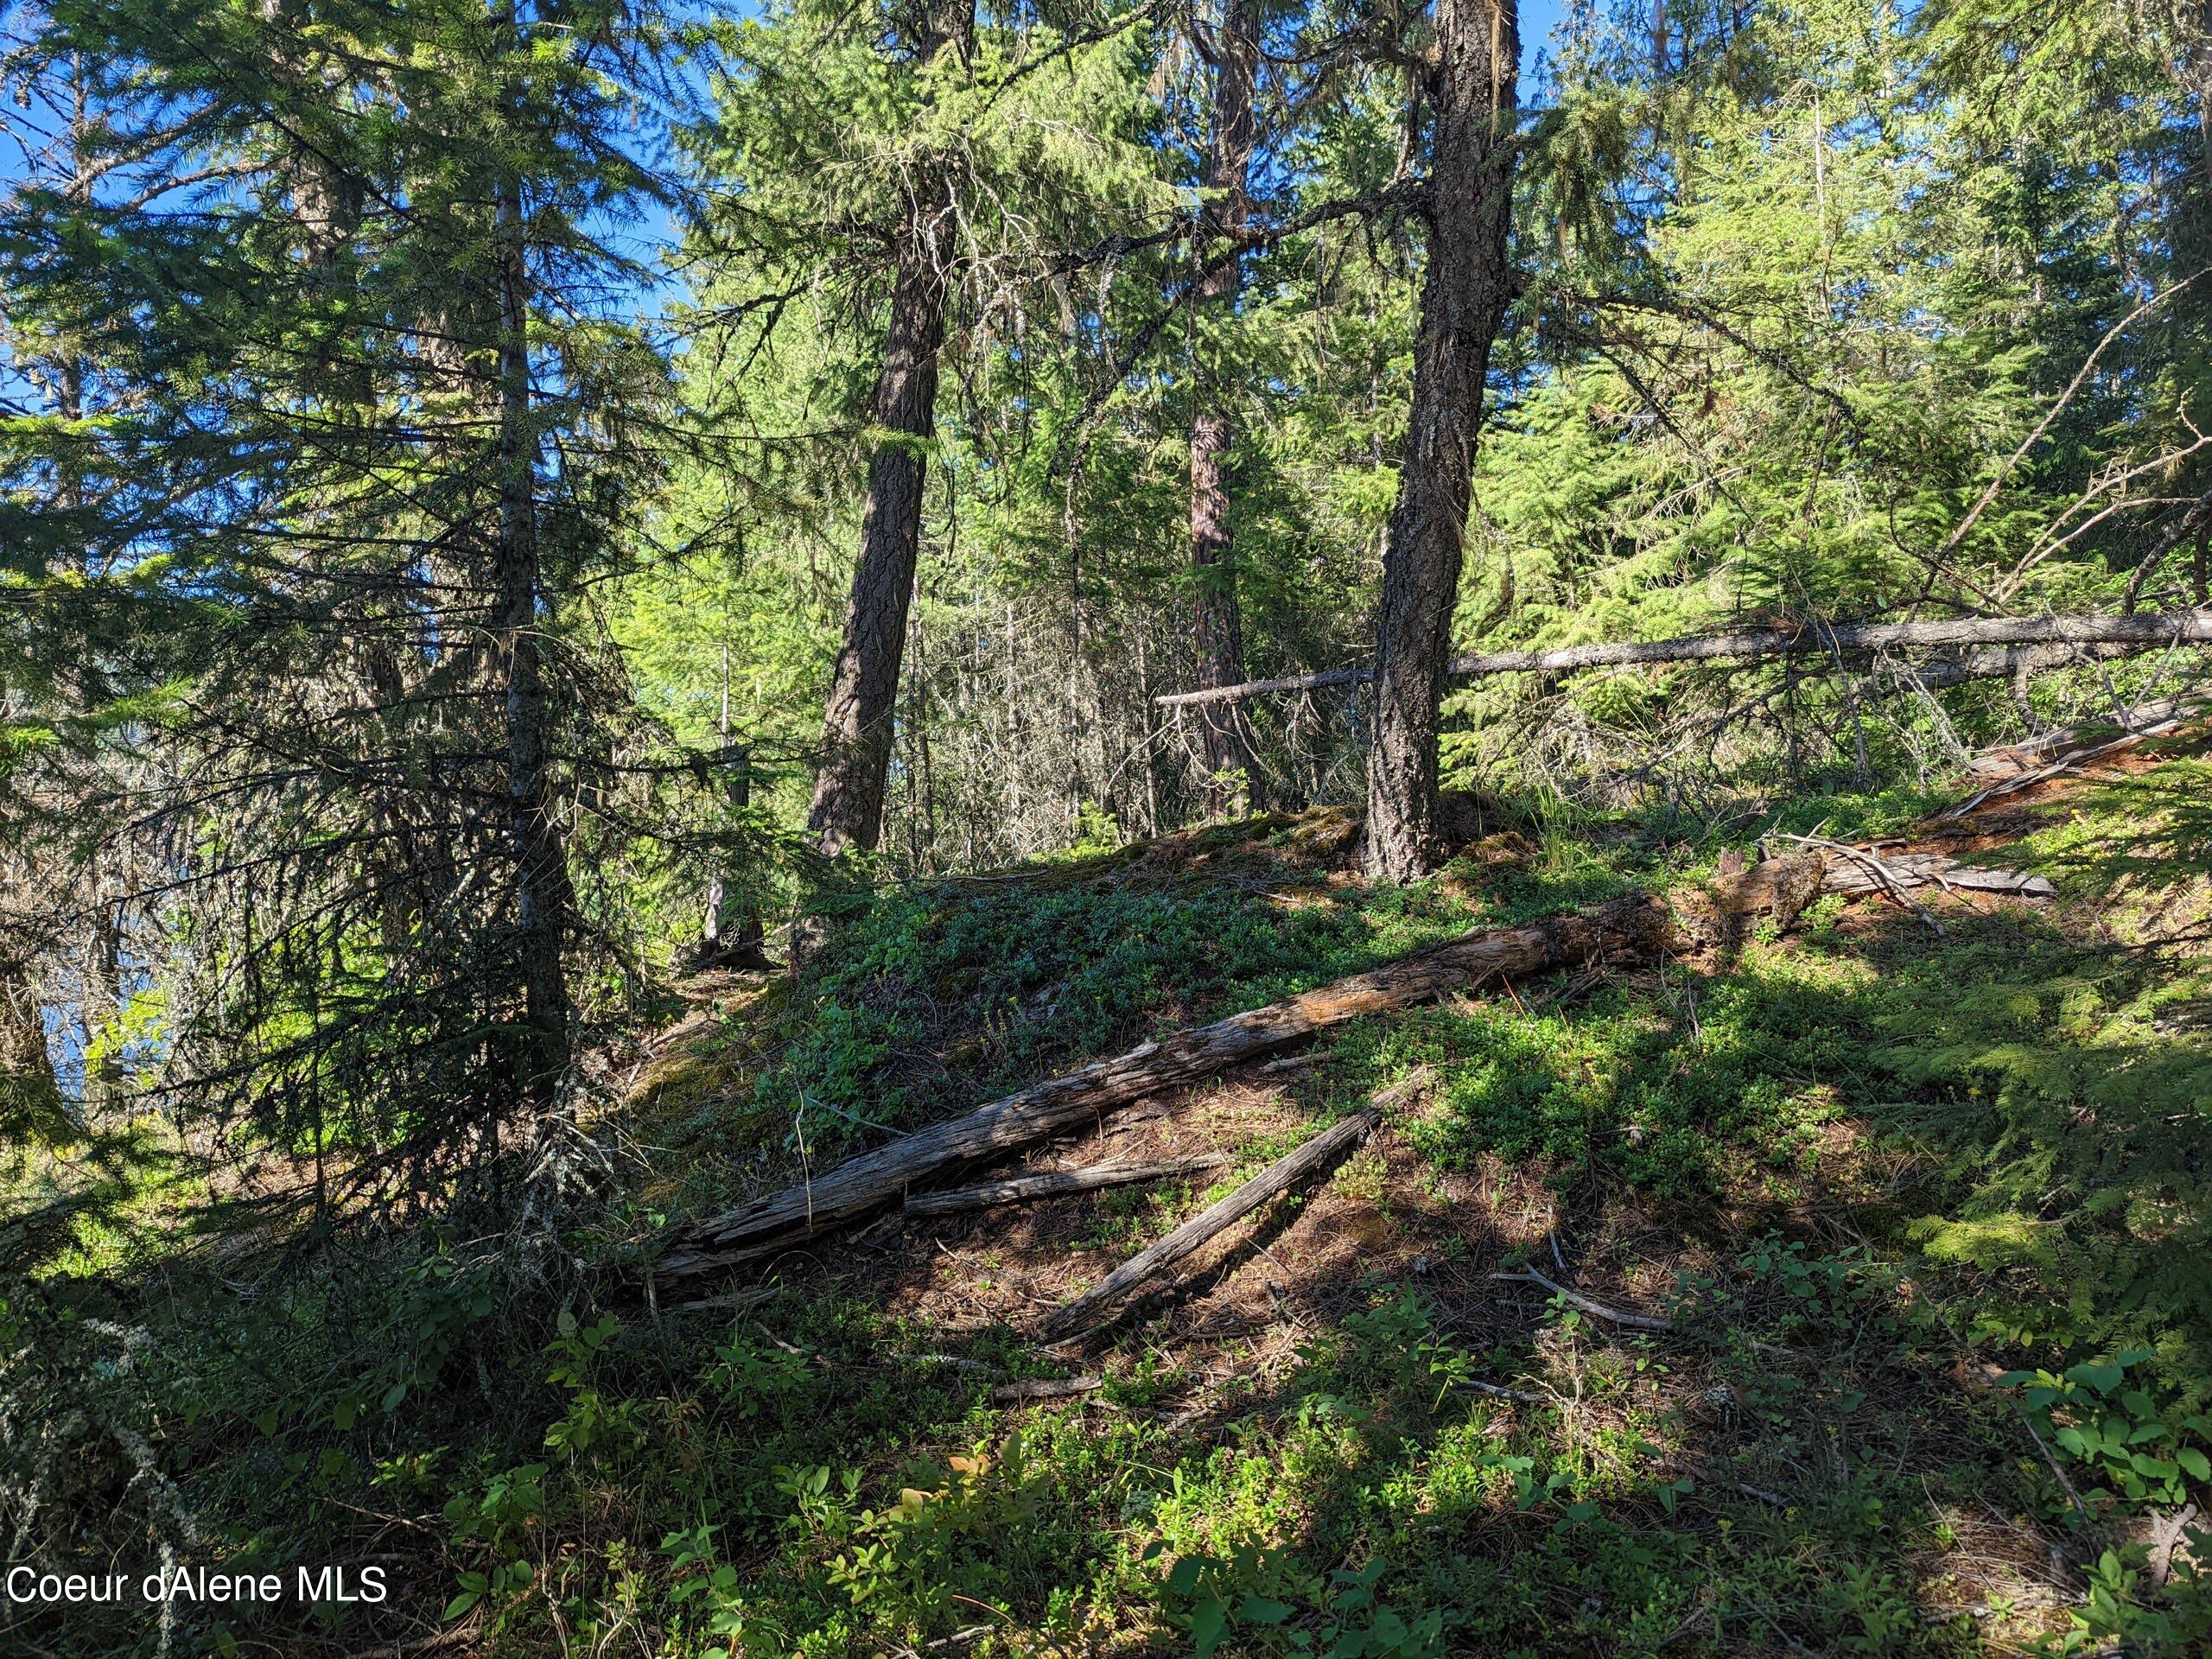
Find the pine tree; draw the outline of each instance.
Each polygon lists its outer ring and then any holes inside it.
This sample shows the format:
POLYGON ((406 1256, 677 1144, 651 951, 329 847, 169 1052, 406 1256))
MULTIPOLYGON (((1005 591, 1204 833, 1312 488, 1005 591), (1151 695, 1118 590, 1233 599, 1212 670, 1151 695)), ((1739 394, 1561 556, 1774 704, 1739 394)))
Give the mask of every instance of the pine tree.
POLYGON ((1431 118, 1425 215, 1427 241, 1411 416, 1384 564, 1375 665, 1376 721, 1369 769, 1366 857, 1371 874, 1400 882, 1428 874, 1443 855, 1439 779, 1439 720, 1462 568, 1477 437, 1482 417, 1491 351, 1514 290, 1507 257, 1516 139, 1517 10, 1510 1, 1440 0, 1434 13, 1435 50, 1425 79, 1431 118))
MULTIPOLYGON (((56 671, 107 683, 99 731, 46 770, 57 810, 107 823, 162 871, 130 895, 138 971, 160 985, 160 1087, 195 1110, 249 1114, 281 1141, 346 1153, 361 1178, 441 1160, 461 1134, 489 1152, 518 1107, 542 1116, 561 1093, 575 1022, 570 958, 623 949, 620 907, 571 886, 569 842, 621 842, 652 733, 638 723, 581 596, 627 553, 618 531, 652 488, 664 371, 652 344, 601 303, 626 268, 599 236, 652 188, 620 140, 644 97, 625 76, 650 38, 617 6, 256 6, 57 10, 44 39, 46 62, 90 64, 103 152, 125 159, 89 198, 28 189, 10 206, 1 275, 14 317, 75 319, 100 373, 79 421, 56 399, 8 434, 8 514, 24 547, 83 547, 81 577, 48 562, 33 585, 32 626, 63 640, 75 615, 105 620, 56 671)), ((79 903, 90 860, 79 860, 56 905, 79 903)))

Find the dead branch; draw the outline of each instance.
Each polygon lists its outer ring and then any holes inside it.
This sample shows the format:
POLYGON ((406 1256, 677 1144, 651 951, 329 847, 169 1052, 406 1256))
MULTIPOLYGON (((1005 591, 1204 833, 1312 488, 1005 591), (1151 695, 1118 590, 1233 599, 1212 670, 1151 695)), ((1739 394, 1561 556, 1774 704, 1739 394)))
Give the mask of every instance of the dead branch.
MULTIPOLYGON (((1449 665, 1449 678, 1465 680, 1510 673, 1563 673, 1587 670, 1688 662, 1804 656, 1834 657, 1839 665, 1883 650, 1967 648, 2031 645, 2084 646, 2113 645, 2146 651, 2176 645, 2212 643, 2212 607, 2127 615, 2095 614, 1830 626, 1816 622, 1683 637, 1657 641, 1596 644, 1543 651, 1517 651, 1458 658, 1449 665)), ((1276 692, 1367 683, 1372 669, 1363 665, 1154 697, 1157 707, 1182 707, 1240 700, 1276 692)), ((1948 683, 1971 676, 1939 663, 1931 666, 1931 678, 1948 683)), ((2018 663, 2001 654, 1986 664, 1993 673, 2011 671, 2018 663)))
POLYGON ((1105 1379, 1094 1374, 1061 1380, 1019 1380, 992 1388, 988 1399, 993 1405, 1006 1405, 1071 1397, 1093 1392, 1103 1387, 1105 1379))
POLYGON ((1218 1167, 1230 1160, 1224 1153, 1207 1153, 1149 1163, 1100 1164, 1070 1171, 1043 1173, 937 1192, 906 1194, 903 1208, 909 1215, 935 1215, 1038 1200, 1113 1186, 1164 1179, 1218 1167))
POLYGON ((1046 1337, 1063 1340, 1104 1324, 1116 1308, 1156 1277, 1266 1202, 1328 1167, 1366 1139, 1381 1121, 1382 1108, 1371 1105, 1317 1135, 1113 1272, 1095 1288, 1052 1313, 1043 1324, 1046 1337))
POLYGON ((1559 1297, 1583 1313, 1629 1328, 1667 1332, 1674 1328, 1671 1321, 1657 1316, 1635 1313, 1610 1307, 1558 1283, 1531 1266, 1513 1273, 1493 1273, 1490 1276, 1493 1281, 1533 1282, 1559 1297))

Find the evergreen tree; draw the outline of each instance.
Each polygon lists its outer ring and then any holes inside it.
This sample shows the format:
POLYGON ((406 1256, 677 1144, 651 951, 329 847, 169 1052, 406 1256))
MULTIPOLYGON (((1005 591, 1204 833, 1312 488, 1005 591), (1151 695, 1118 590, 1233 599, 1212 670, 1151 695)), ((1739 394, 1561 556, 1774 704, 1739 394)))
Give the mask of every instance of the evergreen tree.
MULTIPOLYGON (((571 886, 569 842, 620 842, 654 738, 631 715, 620 670, 594 636, 588 586, 625 557, 625 518, 652 485, 664 374, 652 343, 602 302, 627 274, 603 235, 655 187, 620 141, 643 97, 624 77, 649 37, 619 6, 241 6, 211 0, 194 9, 55 9, 41 41, 45 63, 92 65, 100 153, 125 158, 92 193, 20 190, 6 223, 4 279, 15 320, 73 319, 100 375, 79 417, 54 396, 8 432, 8 539, 38 560, 22 626, 60 681, 100 682, 100 705, 74 709, 79 741, 48 746, 54 810, 90 817, 144 849, 159 877, 129 895, 137 969, 159 982, 159 1085, 175 1099, 251 1114, 280 1144, 418 1164, 442 1157, 461 1129, 487 1150, 518 1105, 543 1114, 563 1088, 575 1017, 572 956, 624 951, 620 904, 571 886)), ((83 859, 56 906, 80 902, 83 859)))

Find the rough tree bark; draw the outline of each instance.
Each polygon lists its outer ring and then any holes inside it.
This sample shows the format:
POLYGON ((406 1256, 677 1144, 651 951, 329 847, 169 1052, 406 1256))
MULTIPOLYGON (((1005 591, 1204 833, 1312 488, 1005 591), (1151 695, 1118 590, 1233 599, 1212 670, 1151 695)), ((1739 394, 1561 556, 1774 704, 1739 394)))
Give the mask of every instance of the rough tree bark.
POLYGON ((48 1041, 36 975, 29 958, 33 953, 28 913, 17 902, 18 893, 26 893, 25 869, 14 849, 0 849, 0 1128, 19 1132, 27 1126, 51 1127, 62 1110, 62 1097, 48 1041))
MULTIPOLYGON (((1226 465, 1233 437, 1230 390, 1208 357, 1203 333, 1205 317, 1231 311, 1241 286, 1241 263, 1229 257, 1207 269, 1195 293, 1201 325, 1194 410, 1190 431, 1193 639, 1199 687, 1234 685, 1245 678, 1226 465)), ((1204 174, 1205 195, 1196 240, 1198 251, 1243 232, 1250 215, 1249 170, 1255 141, 1255 92, 1261 25, 1259 0, 1229 0, 1211 53, 1214 72, 1211 127, 1204 174)), ((1221 817, 1236 804, 1239 774, 1249 789, 1255 759, 1248 718, 1238 703, 1208 705, 1200 716, 1207 816, 1221 817)))
MULTIPOLYGON (((872 408, 879 438, 871 459, 863 512, 861 552, 825 712, 823 758, 808 821, 820 851, 831 857, 854 848, 873 849, 880 840, 899 674, 918 557, 925 477, 925 448, 932 437, 947 288, 945 262, 931 232, 936 205, 918 194, 911 200, 898 245, 890 321, 872 408)), ((916 61, 925 65, 947 48, 962 49, 972 29, 972 7, 967 3, 931 9, 917 45, 916 61)))
POLYGON ((1440 859, 1438 728, 1471 490, 1471 471, 1491 348, 1512 292, 1506 251, 1513 167, 1518 43, 1516 0, 1436 0, 1435 41, 1425 79, 1433 114, 1427 258, 1415 358, 1410 424, 1385 556, 1376 658, 1376 714, 1369 766, 1368 867, 1376 877, 1401 882, 1427 874, 1440 859))
POLYGON ((494 578, 494 648, 503 682, 508 830, 515 860, 514 895, 517 970, 524 999, 524 1027, 517 1082, 522 1099, 536 1107, 550 1104, 569 1060, 570 1007, 563 957, 574 901, 563 842, 551 799, 549 732, 551 710, 544 684, 543 639, 539 613, 542 578, 535 501, 536 436, 532 429, 527 339, 528 278, 519 181, 511 175, 500 181, 495 209, 499 324, 498 521, 494 578))
MULTIPOLYGON (((724 931, 725 911, 728 905, 728 884, 724 869, 717 867, 709 880, 697 965, 763 969, 773 966, 764 950, 765 935, 757 906, 749 893, 739 902, 729 934, 724 931)), ((721 683, 717 730, 730 766, 724 782, 730 805, 742 817, 750 807, 751 758, 748 748, 741 747, 728 754, 731 729, 729 647, 721 647, 721 683)))

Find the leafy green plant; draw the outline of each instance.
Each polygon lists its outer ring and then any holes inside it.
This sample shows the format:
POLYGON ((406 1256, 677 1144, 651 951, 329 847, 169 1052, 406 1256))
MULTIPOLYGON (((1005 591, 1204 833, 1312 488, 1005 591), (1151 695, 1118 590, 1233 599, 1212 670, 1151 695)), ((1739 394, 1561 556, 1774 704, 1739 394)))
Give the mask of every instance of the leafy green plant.
POLYGON ((2212 1443, 2212 1421, 2194 1413, 2172 1421, 2143 1389, 2126 1387, 2127 1371, 2153 1357, 2146 1352, 2130 1351, 2108 1361, 2078 1363, 2062 1372, 2014 1370, 1999 1378, 2000 1383, 2022 1389, 2024 1409, 2047 1440, 2108 1484, 2082 1495, 2088 1503, 2122 1498, 2132 1504, 2175 1505, 2185 1501, 2188 1481, 2212 1482, 2212 1458, 2190 1439, 2212 1443))
POLYGON ((608 1313, 589 1325, 581 1325, 571 1312, 564 1308, 557 1315, 556 1337, 546 1350, 555 1359, 545 1380, 569 1390, 570 1397, 566 1411, 547 1428, 546 1446, 574 1457, 612 1441, 634 1442, 640 1433, 638 1402, 626 1398, 610 1399, 591 1382, 594 1364, 620 1326, 619 1319, 608 1313))

